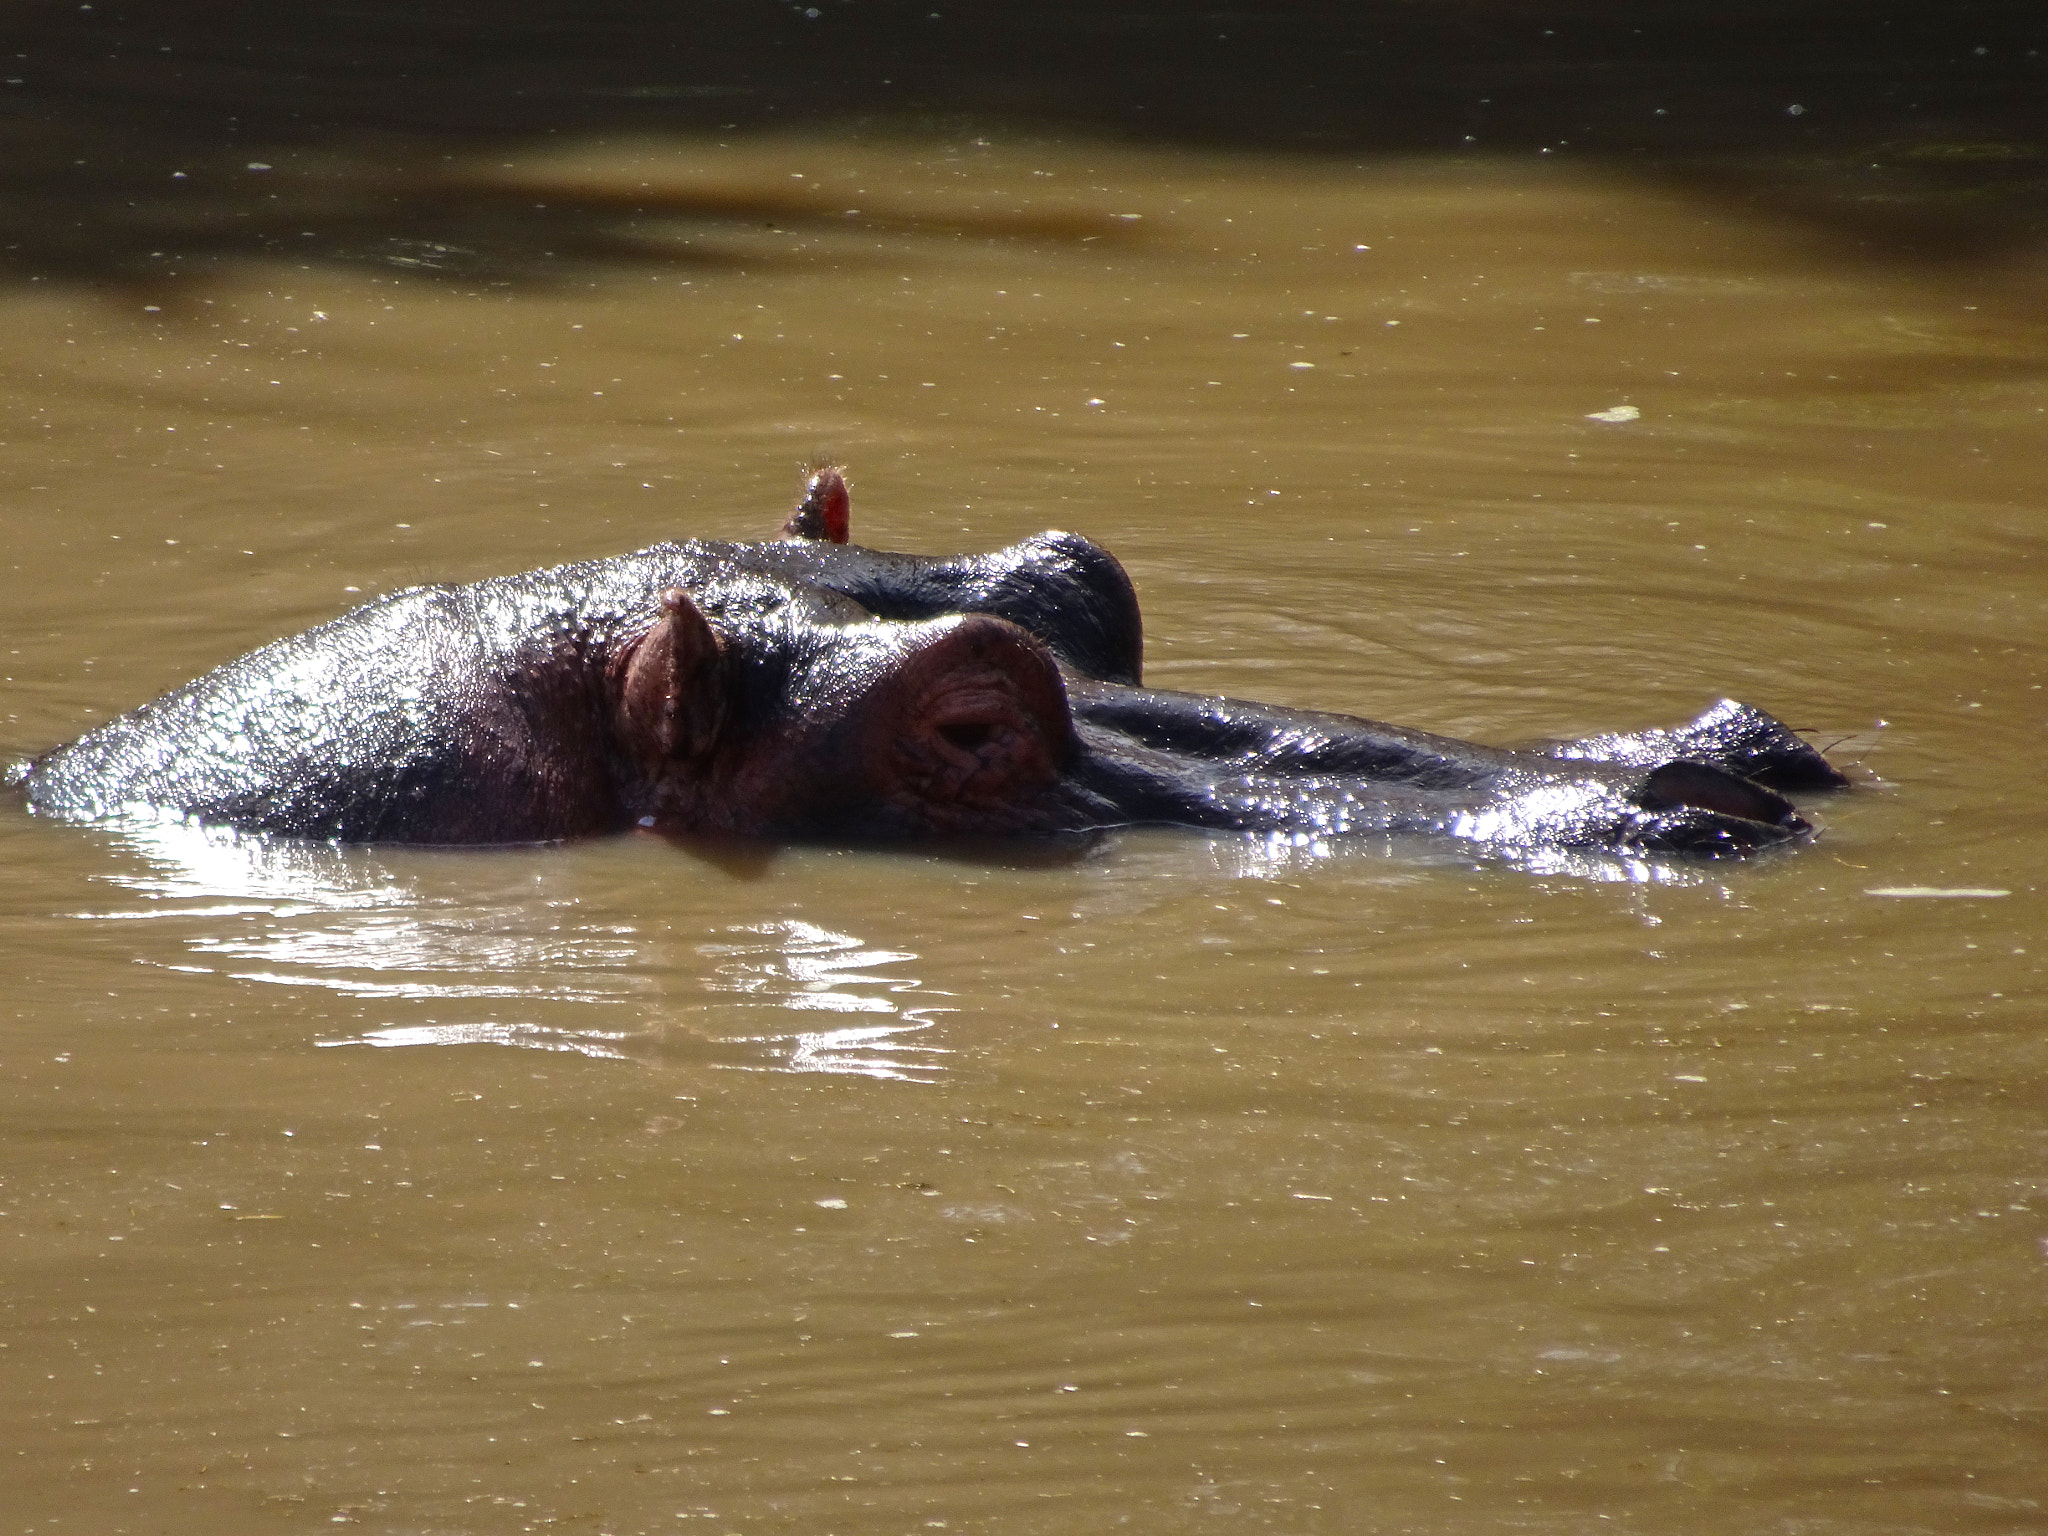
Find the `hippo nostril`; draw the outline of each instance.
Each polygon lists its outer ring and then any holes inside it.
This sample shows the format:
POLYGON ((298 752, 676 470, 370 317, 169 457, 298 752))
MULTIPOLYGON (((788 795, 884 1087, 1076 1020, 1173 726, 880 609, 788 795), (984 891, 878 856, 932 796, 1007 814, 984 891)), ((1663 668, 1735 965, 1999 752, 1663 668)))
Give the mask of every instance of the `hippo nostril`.
POLYGON ((991 741, 996 734, 996 727, 991 723, 962 721, 943 724, 939 728, 939 733, 946 741, 963 751, 971 753, 977 752, 991 741))
POLYGON ((1792 826, 1798 819, 1789 800, 1731 772, 1711 765, 1680 759, 1660 765, 1646 777, 1639 803, 1653 811, 1687 807, 1776 826, 1792 826))

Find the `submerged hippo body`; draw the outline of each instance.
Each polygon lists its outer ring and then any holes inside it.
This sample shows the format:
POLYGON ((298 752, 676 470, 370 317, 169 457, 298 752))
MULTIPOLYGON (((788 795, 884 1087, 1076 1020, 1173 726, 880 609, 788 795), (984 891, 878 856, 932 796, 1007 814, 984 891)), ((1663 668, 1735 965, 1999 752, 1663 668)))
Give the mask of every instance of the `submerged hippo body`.
POLYGON ((1726 854, 1797 839, 1811 830, 1779 792, 1838 787, 1844 780, 1814 750, 1769 716, 1725 700, 1689 726, 1508 752, 1348 717, 1142 688, 1136 595, 1114 557, 1075 535, 1050 533, 989 555, 948 560, 881 553, 845 543, 845 483, 831 470, 819 473, 781 540, 759 543, 686 542, 467 585, 406 590, 250 654, 31 762, 23 780, 34 811, 79 820, 188 819, 247 831, 350 842, 503 843, 558 839, 642 826, 669 832, 778 838, 870 838, 1078 831, 1148 823, 1329 836, 1371 831, 1449 834, 1511 853, 1560 848, 1726 854))

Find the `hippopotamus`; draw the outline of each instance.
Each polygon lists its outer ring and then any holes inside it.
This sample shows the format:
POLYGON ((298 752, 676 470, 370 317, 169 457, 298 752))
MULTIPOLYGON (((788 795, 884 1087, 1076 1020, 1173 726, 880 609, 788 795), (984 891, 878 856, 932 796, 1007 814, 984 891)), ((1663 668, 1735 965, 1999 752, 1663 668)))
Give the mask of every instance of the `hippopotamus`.
POLYGON ((1507 750, 1351 717, 1143 687, 1141 616, 1132 582, 1112 554, 1076 534, 1048 532, 986 555, 935 557, 875 551, 849 542, 849 490, 839 468, 816 471, 779 537, 757 542, 685 541, 478 582, 402 590, 238 659, 29 762, 17 775, 33 812, 82 821, 182 820, 283 837, 352 843, 505 844, 553 841, 642 828, 683 837, 859 840, 1082 833, 1154 823, 1326 839, 1361 833, 1423 833, 1514 854, 1555 848, 1723 857, 1811 836, 1786 794, 1842 787, 1844 776, 1783 723, 1726 699, 1684 726, 1507 750))

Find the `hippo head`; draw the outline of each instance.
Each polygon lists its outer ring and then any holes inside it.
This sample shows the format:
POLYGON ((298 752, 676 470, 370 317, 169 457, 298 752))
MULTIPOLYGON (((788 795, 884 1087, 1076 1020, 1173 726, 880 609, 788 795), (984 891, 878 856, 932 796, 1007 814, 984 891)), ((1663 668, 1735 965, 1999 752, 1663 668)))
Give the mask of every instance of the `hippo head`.
POLYGON ((1015 623, 982 613, 919 620, 889 620, 756 578, 692 594, 679 587, 663 592, 657 620, 616 661, 615 725, 622 753, 638 772, 622 797, 640 825, 669 830, 739 834, 886 836, 1011 832, 1072 825, 1077 807, 1061 785, 1077 746, 1059 663, 1046 645, 1015 623))

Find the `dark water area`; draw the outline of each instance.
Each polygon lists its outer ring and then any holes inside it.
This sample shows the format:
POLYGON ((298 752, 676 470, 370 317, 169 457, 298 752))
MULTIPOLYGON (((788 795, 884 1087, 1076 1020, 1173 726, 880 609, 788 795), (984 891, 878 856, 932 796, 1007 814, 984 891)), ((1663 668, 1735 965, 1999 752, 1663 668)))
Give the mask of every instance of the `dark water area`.
POLYGON ((1043 5, 942 7, 877 0, 660 5, 616 0, 569 8, 549 0, 412 5, 62 4, 12 6, 0 103, 9 152, 0 183, 11 229, 0 263, 35 281, 190 282, 214 263, 240 257, 401 264, 463 276, 534 280, 578 259, 645 260, 645 247, 620 225, 628 213, 809 221, 818 210, 777 192, 657 199, 569 193, 537 206, 466 163, 492 150, 532 150, 555 138, 861 127, 947 133, 971 123, 1129 143, 1308 154, 1532 154, 1609 167, 1775 215, 1863 256, 1968 262, 2036 235, 2048 203, 2048 20, 2026 3, 1622 6, 1614 3, 1285 4, 1249 7, 1043 5))
POLYGON ((21 1531, 1559 1532, 2034 1533, 2048 1525, 2048 1038, 2042 1016, 2048 822, 2036 786, 2048 720, 2048 359, 2036 14, 2029 9, 1588 7, 900 8, 826 1, 716 8, 16 6, 0 169, 0 758, 38 752, 250 648, 396 589, 779 525, 814 453, 850 464, 858 539, 951 554, 1066 526, 1112 547, 1139 585, 1152 683, 1359 713, 1498 743, 1679 722, 1728 693, 1808 729, 1856 778, 1807 848, 1737 866, 1607 860, 1512 868, 1440 847, 1131 832, 1083 849, 686 849, 648 836, 491 851, 352 849, 67 826, 0 807, 0 1526, 21 1531))

